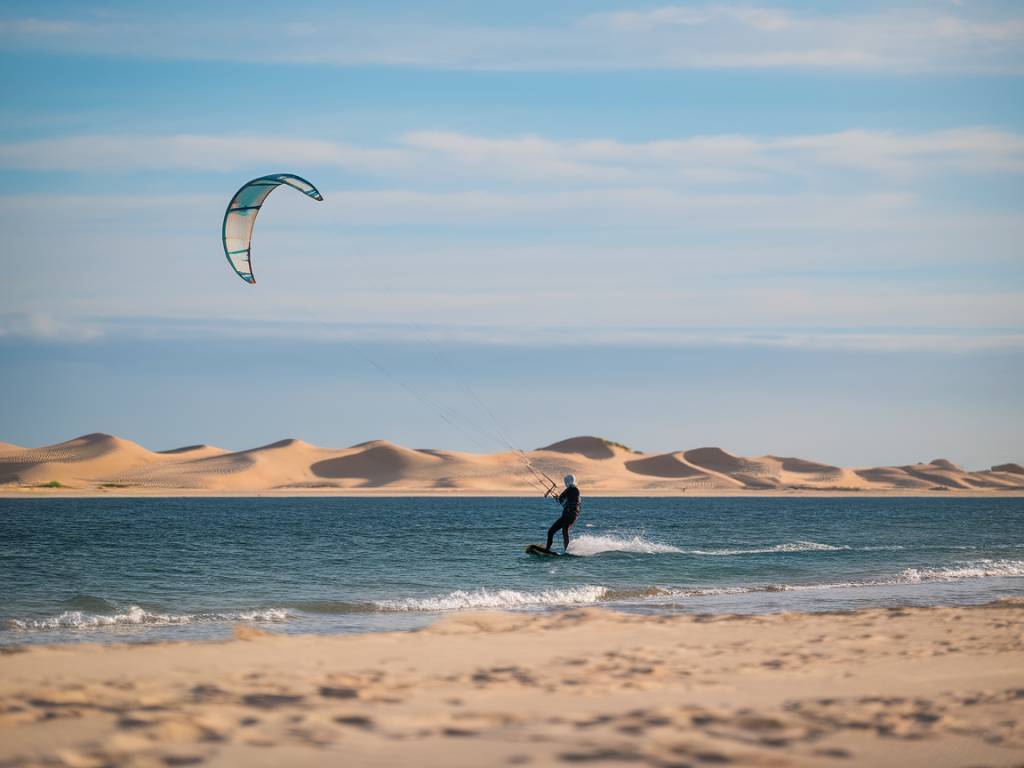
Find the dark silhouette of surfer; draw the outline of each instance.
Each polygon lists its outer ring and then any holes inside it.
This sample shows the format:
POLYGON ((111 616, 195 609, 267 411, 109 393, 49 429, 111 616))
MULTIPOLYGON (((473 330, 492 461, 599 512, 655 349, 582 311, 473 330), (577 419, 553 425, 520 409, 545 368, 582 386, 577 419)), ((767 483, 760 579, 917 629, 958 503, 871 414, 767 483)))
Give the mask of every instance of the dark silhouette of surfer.
POLYGON ((581 495, 576 483, 576 477, 570 474, 564 477, 565 490, 557 497, 557 501, 563 506, 562 516, 548 529, 546 549, 550 554, 554 535, 560 529, 562 530, 564 546, 563 551, 567 552, 570 539, 570 529, 577 520, 581 510, 581 495))

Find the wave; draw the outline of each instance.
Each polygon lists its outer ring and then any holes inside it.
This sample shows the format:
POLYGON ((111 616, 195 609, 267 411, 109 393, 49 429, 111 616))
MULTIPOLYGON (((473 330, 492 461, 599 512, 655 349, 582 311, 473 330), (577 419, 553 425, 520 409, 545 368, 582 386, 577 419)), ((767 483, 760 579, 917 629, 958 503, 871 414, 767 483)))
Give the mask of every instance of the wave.
MULTIPOLYGON (((443 612, 465 610, 565 607, 603 603, 645 603, 666 605, 666 601, 694 598, 764 593, 816 591, 954 582, 972 579, 1007 577, 1024 577, 1024 560, 998 559, 980 559, 953 563, 944 567, 911 567, 891 575, 852 581, 806 584, 764 584, 725 586, 651 586, 612 588, 599 585, 586 585, 533 591, 483 588, 452 591, 434 596, 388 599, 369 602, 315 601, 288 603, 286 608, 279 607, 236 611, 173 614, 147 610, 135 605, 116 613, 99 613, 81 610, 70 610, 45 618, 7 619, 2 626, 11 630, 84 630, 113 627, 161 627, 208 623, 252 622, 284 622, 311 614, 402 612, 443 612)), ((84 596, 73 601, 100 603, 103 599, 84 596)))
POLYGON ((284 622, 290 617, 286 610, 274 608, 222 613, 168 614, 148 611, 138 606, 131 606, 121 614, 103 614, 77 610, 64 612, 59 615, 37 619, 8 619, 7 624, 10 629, 30 630, 85 629, 124 626, 171 626, 213 622, 234 622, 238 621, 261 622, 284 622))
POLYGON ((975 561, 963 562, 950 567, 940 568, 907 568, 900 575, 904 583, 914 583, 944 581, 954 581, 975 578, 1024 576, 1024 561, 1003 559, 997 560, 985 559, 975 561))
POLYGON ((609 589, 603 586, 580 586, 531 592, 508 589, 492 589, 482 588, 469 591, 456 590, 443 595, 423 598, 409 598, 375 601, 373 606, 382 611, 422 611, 426 612, 474 609, 501 609, 543 606, 560 606, 590 604, 600 601, 608 595, 609 589))
POLYGON ((673 597, 694 597, 767 592, 796 592, 801 591, 908 585, 925 583, 950 582, 980 578, 1024 576, 1024 561, 1010 560, 981 560, 961 563, 946 568, 909 568, 891 577, 853 581, 811 584, 769 584, 752 586, 663 589, 661 595, 673 597))
POLYGON ((77 595, 64 601, 63 604, 68 610, 98 613, 114 613, 118 611, 118 606, 111 602, 103 598, 91 595, 77 595))
MULTIPOLYGON (((973 545, 916 545, 884 544, 859 546, 837 545, 805 540, 799 540, 763 546, 712 548, 708 549, 686 549, 649 540, 642 536, 597 535, 585 533, 572 539, 568 553, 578 556, 589 556, 609 552, 649 554, 680 554, 716 557, 725 557, 766 554, 784 554, 808 552, 840 552, 844 551, 875 552, 917 550, 932 550, 965 551, 978 549, 973 545)), ((1024 544, 994 545, 995 549, 1024 548, 1024 544)))
POLYGON ((656 586, 611 589, 604 586, 585 586, 529 592, 509 589, 491 590, 484 588, 469 591, 458 590, 434 597, 376 601, 372 604, 380 611, 414 611, 433 612, 475 609, 503 609, 619 602, 635 602, 653 599, 723 596, 745 594, 892 586, 1002 576, 1024 576, 1024 561, 997 560, 983 560, 970 563, 962 563, 950 568, 909 569, 888 578, 817 584, 768 584, 744 586, 702 587, 678 587, 656 586))
POLYGON ((347 614, 373 612, 376 608, 373 603, 332 600, 317 600, 313 601, 285 602, 287 608, 304 613, 321 614, 347 614))
POLYGON ((573 555, 585 557, 607 552, 614 552, 648 554, 683 553, 683 550, 677 547, 648 540, 641 535, 631 536, 581 534, 571 540, 568 552, 573 555))
POLYGON ((765 547, 751 548, 738 548, 703 550, 699 549, 691 550, 675 550, 695 555, 712 556, 732 556, 754 554, 762 554, 825 551, 842 551, 852 549, 847 546, 837 546, 809 541, 797 541, 765 547))

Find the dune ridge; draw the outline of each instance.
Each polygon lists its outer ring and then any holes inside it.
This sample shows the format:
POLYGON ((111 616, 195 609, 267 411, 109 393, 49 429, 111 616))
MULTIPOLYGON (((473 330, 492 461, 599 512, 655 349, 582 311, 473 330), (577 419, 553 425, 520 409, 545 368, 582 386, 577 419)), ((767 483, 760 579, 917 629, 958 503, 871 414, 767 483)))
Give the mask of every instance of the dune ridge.
POLYGON ((322 448, 294 438, 240 451, 230 451, 203 444, 153 452, 134 442, 104 433, 93 433, 51 446, 24 448, 0 442, 0 492, 26 492, 48 485, 47 491, 174 493, 179 492, 238 493, 261 491, 280 492, 446 494, 531 494, 539 491, 533 469, 558 481, 568 472, 576 475, 589 494, 675 495, 684 493, 801 492, 874 492, 883 493, 978 492, 1024 492, 1024 468, 1011 462, 978 471, 966 470, 945 459, 899 466, 844 468, 796 457, 735 455, 715 446, 646 455, 604 438, 585 436, 566 439, 524 454, 509 452, 483 454, 435 449, 412 449, 384 440, 367 441, 347 448, 322 448))

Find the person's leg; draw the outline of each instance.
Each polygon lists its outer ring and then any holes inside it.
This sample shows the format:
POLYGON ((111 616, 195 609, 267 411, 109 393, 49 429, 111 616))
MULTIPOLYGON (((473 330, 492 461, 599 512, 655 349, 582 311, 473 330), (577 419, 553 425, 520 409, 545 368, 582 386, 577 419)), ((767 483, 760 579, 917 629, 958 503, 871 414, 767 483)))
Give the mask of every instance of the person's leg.
POLYGON ((573 524, 576 522, 577 516, 574 515, 571 519, 567 521, 563 518, 564 523, 562 527, 563 535, 564 547, 563 551, 567 551, 570 539, 570 530, 573 524))
POLYGON ((574 525, 576 521, 580 519, 580 513, 578 512, 568 519, 562 518, 566 522, 562 527, 562 537, 565 542, 565 551, 568 552, 569 546, 569 529, 574 525))
POLYGON ((555 533, 564 525, 561 517, 548 529, 546 550, 550 551, 555 533))

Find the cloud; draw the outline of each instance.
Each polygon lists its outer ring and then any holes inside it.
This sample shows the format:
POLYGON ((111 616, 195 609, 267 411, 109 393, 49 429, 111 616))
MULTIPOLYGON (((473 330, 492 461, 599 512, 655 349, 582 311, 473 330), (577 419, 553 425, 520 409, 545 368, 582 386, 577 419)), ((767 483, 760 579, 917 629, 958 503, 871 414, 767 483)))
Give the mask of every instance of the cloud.
POLYGON ((654 174, 699 180, 745 181, 770 173, 800 173, 813 165, 854 168, 879 172, 924 174, 949 168, 967 172, 1024 172, 1024 135, 982 127, 913 134, 859 130, 812 135, 767 138, 741 135, 712 135, 629 143, 611 140, 553 141, 534 136, 511 139, 492 139, 455 133, 425 132, 406 134, 403 144, 444 155, 460 167, 536 176, 568 176, 615 182, 654 174))
POLYGON ((700 6, 668 6, 642 11, 623 11, 595 14, 587 18, 586 22, 596 26, 605 26, 622 30, 651 30, 668 27, 696 27, 709 25, 721 21, 755 29, 764 32, 776 32, 793 26, 797 19, 788 12, 783 10, 745 6, 715 4, 700 6))
MULTIPOLYGON (((326 226, 348 233, 392 227, 445 227, 452 231, 481 226, 513 226, 565 231, 643 227, 698 233, 726 229, 733 233, 780 232, 894 232, 929 221, 927 214, 916 210, 916 197, 905 193, 830 194, 750 194, 738 193, 696 194, 668 189, 627 187, 605 189, 492 191, 486 190, 454 191, 399 188, 379 189, 324 189, 328 205, 311 207, 301 198, 277 197, 272 208, 261 215, 259 238, 265 243, 276 232, 292 237, 300 230, 306 243, 326 226)), ((230 192, 220 197, 209 195, 181 196, 0 196, 0 222, 8 225, 11 238, 29 228, 50 243, 62 242, 63 233, 49 231, 54 209, 61 209, 64 226, 103 232, 106 238, 135 239, 142 235, 137 248, 153 251, 152 236, 191 231, 218 223, 230 192)), ((933 223, 948 232, 955 228, 985 226, 997 232, 1021 230, 998 217, 973 216, 960 223, 955 218, 933 223)))
POLYGON ((105 336, 100 324, 94 321, 75 318, 59 317, 40 310, 22 313, 10 313, 0 314, 0 339, 26 339, 38 341, 81 342, 93 341, 105 336))
POLYGON ((21 19, 0 20, 0 38, 9 41, 23 39, 69 38, 87 31, 91 28, 87 25, 79 22, 68 20, 50 20, 34 18, 19 18, 21 19))
MULTIPOLYGON (((327 203, 313 206, 299 195, 279 194, 261 216, 256 237, 261 271, 276 268, 275 252, 287 253, 287 263, 323 272, 325 254, 346 254, 339 264, 358 264, 374 253, 373 263, 403 265, 392 281, 425 280, 428 264, 448 280, 485 256, 491 264, 522 264, 569 280, 572 270, 594 263, 630 265, 629 275, 667 267, 693 275, 753 277, 769 271, 887 270, 971 264, 971 275, 1014 266, 1024 230, 1020 213, 967 209, 950 210, 905 192, 745 194, 738 192, 700 194, 655 188, 481 190, 341 189, 321 186, 327 203)), ((13 284, 23 272, 45 294, 57 272, 85 286, 102 266, 124 277, 147 272, 155 262, 175 267, 207 253, 220 259, 219 227, 230 189, 219 195, 148 196, 56 195, 0 196, 0 228, 6 231, 8 278, 13 284), (144 254, 149 258, 125 261, 124 254, 144 254), (53 229, 54 211, 60 211, 61 228, 53 229)), ((8 306, 24 298, 12 291, 8 306)))
POLYGON ((797 135, 697 135, 633 143, 600 137, 569 140, 536 135, 499 137, 437 131, 410 132, 382 145, 262 136, 89 136, 0 144, 0 168, 79 171, 108 190, 126 172, 163 169, 166 190, 194 190, 194 194, 0 195, 0 227, 5 233, 4 309, 25 315, 6 322, 4 334, 71 335, 75 324, 25 320, 32 313, 96 315, 105 311, 174 315, 215 307, 227 316, 248 311, 255 297, 273 296, 279 313, 310 307, 334 322, 423 318, 467 328, 482 320, 505 327, 552 326, 564 313, 564 285, 583 297, 573 312, 578 331, 630 322, 634 329, 776 325, 962 329, 1024 329, 1024 296, 1014 290, 1024 223, 1016 199, 993 201, 979 183, 1024 172, 1024 136, 986 126, 927 132, 848 131, 797 135), (221 212, 232 191, 257 165, 298 170, 319 184, 328 202, 315 206, 298 194, 277 194, 256 227, 258 288, 243 287, 225 266, 219 240, 221 212), (200 173, 211 163, 231 177, 200 173), (951 201, 948 191, 956 185, 969 193, 951 201))
POLYGON ((336 168, 387 177, 422 177, 436 184, 449 179, 574 181, 622 186, 658 182, 672 184, 746 184, 780 175, 802 175, 844 168, 881 174, 924 176, 945 170, 966 173, 1024 173, 1024 134, 988 127, 963 128, 916 133, 859 130, 774 137, 750 135, 701 135, 633 143, 604 138, 557 140, 535 135, 492 137, 445 131, 413 131, 382 147, 318 139, 244 135, 80 136, 0 144, 0 168, 39 171, 111 172, 145 170, 231 171, 259 167, 336 168))
POLYGON ((915 72, 938 71, 990 72, 1021 72, 1024 67, 1024 16, 1011 7, 987 10, 977 6, 941 9, 918 6, 892 7, 883 11, 835 13, 796 12, 770 7, 719 3, 700 6, 666 6, 649 10, 592 14, 586 21, 589 28, 612 30, 637 44, 645 42, 650 59, 658 59, 665 68, 726 69, 817 69, 915 72))
POLYGON ((0 146, 0 166, 22 170, 109 171, 174 169, 200 171, 224 171, 276 163, 325 166, 359 169, 387 170, 398 159, 393 151, 358 147, 338 142, 310 139, 291 139, 283 137, 223 136, 178 134, 163 136, 87 136, 31 141, 0 146))
POLYGON ((358 321, 332 318, 306 312, 293 318, 269 320, 241 315, 219 317, 185 316, 87 316, 59 321, 38 316, 14 333, 6 319, 0 324, 0 337, 53 341, 78 342, 104 338, 117 340, 192 339, 210 341, 222 339, 271 339, 316 342, 357 342, 361 344, 430 343, 546 348, 568 346, 627 347, 804 349, 824 351, 933 352, 956 354, 983 351, 1024 351, 1024 333, 984 329, 936 331, 894 327, 886 329, 748 325, 737 323, 715 327, 698 325, 618 325, 613 323, 563 324, 550 319, 529 325, 455 323, 445 320, 427 323, 397 321, 358 321), (90 328, 90 335, 72 335, 55 331, 57 325, 66 329, 70 324, 90 328))
POLYGON ((980 127, 949 130, 913 135, 855 130, 817 136, 807 136, 778 139, 771 144, 778 152, 790 149, 814 153, 819 163, 894 173, 927 173, 941 168, 974 173, 995 172, 1024 173, 1024 135, 980 127))
POLYGON ((1016 5, 906 5, 875 11, 810 12, 747 3, 670 4, 646 10, 596 13, 529 26, 500 20, 484 25, 438 10, 430 20, 393 19, 384 12, 359 16, 332 8, 315 9, 316 16, 286 6, 262 11, 241 24, 217 14, 234 12, 205 7, 206 23, 198 25, 185 15, 148 13, 143 6, 101 18, 9 18, 0 21, 0 47, 16 50, 46 48, 57 51, 140 57, 306 63, 346 66, 382 66, 474 70, 521 71, 657 69, 788 69, 908 72, 1024 72, 1024 16, 1016 5))

